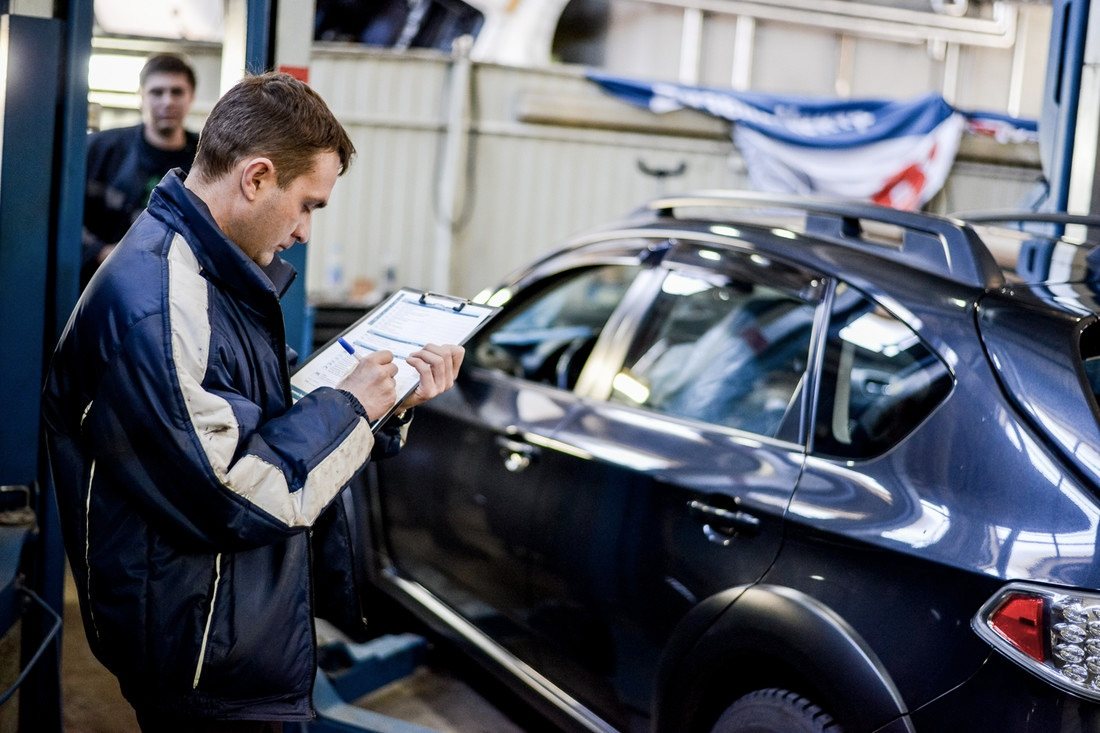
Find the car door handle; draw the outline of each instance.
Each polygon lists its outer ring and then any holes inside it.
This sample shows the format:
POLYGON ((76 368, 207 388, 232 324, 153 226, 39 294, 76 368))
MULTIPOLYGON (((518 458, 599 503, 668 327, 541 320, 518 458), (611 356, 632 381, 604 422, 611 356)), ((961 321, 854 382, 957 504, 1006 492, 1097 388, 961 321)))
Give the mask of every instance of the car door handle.
POLYGON ((504 459, 504 466, 509 472, 518 473, 529 467, 533 458, 538 455, 538 449, 534 446, 524 442, 501 436, 496 439, 501 455, 504 459))
POLYGON ((732 510, 726 509, 693 499, 687 504, 692 514, 705 520, 703 527, 704 534, 708 540, 722 546, 728 546, 735 536, 753 536, 759 533, 760 520, 755 516, 739 510, 732 510))

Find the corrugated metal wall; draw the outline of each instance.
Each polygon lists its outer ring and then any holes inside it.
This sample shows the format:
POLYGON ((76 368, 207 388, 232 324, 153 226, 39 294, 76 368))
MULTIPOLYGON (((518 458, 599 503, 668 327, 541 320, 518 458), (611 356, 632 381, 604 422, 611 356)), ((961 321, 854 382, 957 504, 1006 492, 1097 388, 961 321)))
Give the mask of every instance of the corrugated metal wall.
MULTIPOLYGON (((442 53, 409 51, 403 54, 353 45, 315 44, 309 79, 348 129, 359 152, 356 162, 335 188, 329 207, 316 215, 309 247, 306 287, 312 301, 345 301, 403 284, 469 296, 496 283, 516 267, 553 248, 570 235, 623 214, 662 191, 750 186, 740 157, 730 141, 728 124, 688 110, 657 116, 612 99, 584 77, 584 68, 566 64, 533 69, 472 62, 463 77, 462 63, 442 53), (640 170, 643 166, 651 170, 684 170, 683 174, 663 181, 640 170), (461 119, 451 112, 455 99, 463 101, 461 119), (457 74, 460 97, 451 96, 457 74), (458 132, 448 138, 449 124, 458 132)), ((1005 146, 967 136, 945 189, 928 207, 937 212, 1014 207, 1026 199, 1040 177, 1036 145, 1005 146)), ((217 66, 218 48, 201 46, 190 49, 200 69, 200 96, 194 112, 196 130, 212 104, 210 75, 217 66)), ((98 95, 107 120, 135 119, 136 96, 98 95)), ((753 73, 784 74, 781 66, 757 61, 753 73)))
POLYGON ((368 280, 383 288, 387 271, 392 269, 401 285, 426 285, 433 255, 434 223, 433 187, 438 147, 444 131, 443 107, 447 60, 437 56, 413 57, 333 50, 316 53, 311 70, 311 82, 345 125, 357 149, 357 159, 335 188, 327 209, 315 215, 308 259, 308 293, 340 300, 348 289, 364 289, 356 281, 368 280))
POLYGON ((1051 4, 973 0, 954 3, 928 3, 887 1, 824 3, 813 0, 609 0, 604 71, 643 78, 776 93, 865 98, 905 98, 936 90, 959 108, 1002 111, 1019 116, 1038 116, 1051 23, 1051 4))
POLYGON ((514 268, 561 243, 566 236, 626 212, 660 191, 661 180, 642 172, 639 162, 651 170, 684 168, 683 175, 665 180, 665 186, 679 188, 746 187, 743 168, 720 123, 696 121, 685 130, 664 134, 576 127, 592 108, 625 119, 640 113, 606 97, 576 69, 530 70, 474 63, 470 79, 467 159, 455 174, 460 184, 453 215, 448 217, 440 182, 453 65, 449 59, 429 54, 416 56, 317 48, 310 78, 346 126, 358 149, 358 160, 336 188, 328 209, 316 216, 309 255, 309 293, 338 299, 362 280, 382 287, 390 270, 396 284, 441 290, 469 296, 496 282, 514 268), (447 250, 447 231, 453 219, 452 248, 447 250), (439 273, 439 264, 449 262, 448 273, 439 273), (565 106, 582 107, 572 114, 565 106))
MULTIPOLYGON (((391 283, 470 296, 500 280, 514 268, 555 247, 572 234, 625 213, 661 191, 750 187, 726 123, 687 111, 658 116, 631 107, 604 94, 578 67, 521 68, 473 63, 467 84, 456 92, 467 94, 467 114, 457 126, 467 155, 454 171, 446 169, 444 157, 455 61, 433 53, 407 54, 321 45, 316 47, 310 79, 350 131, 359 153, 357 162, 336 188, 329 208, 315 218, 308 264, 307 289, 315 300, 342 300, 372 283, 379 291, 391 283), (684 174, 662 180, 642 172, 642 166, 654 170, 683 168, 684 174), (448 180, 456 181, 457 193, 448 196, 448 180)), ((1003 146, 980 140, 965 141, 949 184, 929 208, 942 212, 1016 206, 1025 199, 1039 178, 1035 146, 1003 146)))

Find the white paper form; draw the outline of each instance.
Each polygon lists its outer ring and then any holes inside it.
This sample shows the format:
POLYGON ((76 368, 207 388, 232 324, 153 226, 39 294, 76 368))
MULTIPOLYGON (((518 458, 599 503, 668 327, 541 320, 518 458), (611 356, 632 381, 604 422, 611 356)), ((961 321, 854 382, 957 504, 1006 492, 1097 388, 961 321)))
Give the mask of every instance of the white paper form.
MULTIPOLYGON (((396 408, 419 384, 419 372, 407 363, 407 357, 427 344, 464 344, 499 308, 470 303, 464 299, 403 288, 382 302, 345 331, 335 340, 323 347, 301 365, 291 377, 292 396, 295 400, 320 387, 333 387, 355 367, 359 359, 375 351, 390 350, 398 367, 396 408)), ((388 412, 371 425, 374 429, 390 416, 388 412)))

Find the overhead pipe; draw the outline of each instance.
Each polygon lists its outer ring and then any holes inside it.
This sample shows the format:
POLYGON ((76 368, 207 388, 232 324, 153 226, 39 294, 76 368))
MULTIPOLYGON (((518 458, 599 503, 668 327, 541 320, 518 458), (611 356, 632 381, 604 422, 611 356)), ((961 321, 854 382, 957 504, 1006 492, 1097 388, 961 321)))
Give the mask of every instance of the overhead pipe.
POLYGON ((1010 48, 1016 43, 1018 10, 1014 6, 1002 1, 994 2, 991 18, 964 17, 841 0, 707 0, 638 0, 651 4, 730 16, 748 16, 753 18, 828 29, 851 34, 885 38, 898 41, 916 43, 932 41, 998 48, 1010 48))

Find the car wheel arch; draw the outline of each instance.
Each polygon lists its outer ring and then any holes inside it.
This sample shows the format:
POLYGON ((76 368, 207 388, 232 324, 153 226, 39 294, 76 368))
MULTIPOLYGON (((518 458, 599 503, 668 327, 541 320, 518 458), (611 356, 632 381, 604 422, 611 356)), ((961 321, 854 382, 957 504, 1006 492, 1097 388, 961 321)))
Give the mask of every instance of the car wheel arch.
POLYGON ((653 710, 655 732, 707 731, 724 709, 742 694, 775 685, 793 687, 822 707, 850 730, 873 730, 892 721, 907 721, 894 730, 910 730, 907 706, 877 655, 845 620, 820 601, 800 591, 785 586, 762 584, 728 589, 701 602, 676 626, 658 671, 653 710))

